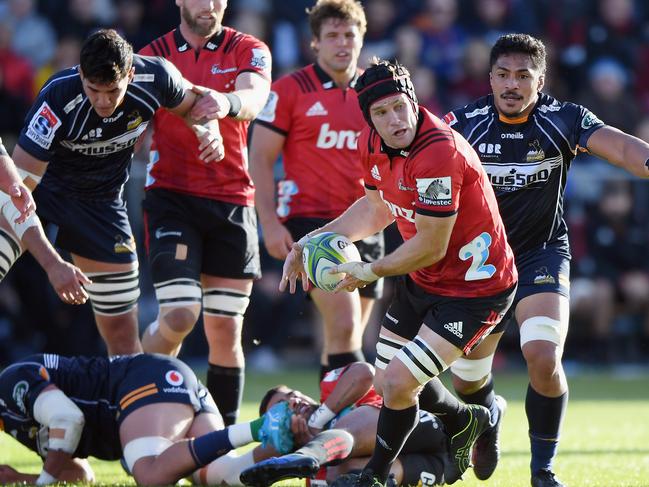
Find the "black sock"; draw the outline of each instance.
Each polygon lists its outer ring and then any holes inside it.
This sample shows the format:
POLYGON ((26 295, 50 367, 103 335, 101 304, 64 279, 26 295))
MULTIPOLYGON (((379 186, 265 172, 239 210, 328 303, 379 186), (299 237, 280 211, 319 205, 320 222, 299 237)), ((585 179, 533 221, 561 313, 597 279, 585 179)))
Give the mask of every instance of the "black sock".
POLYGON ((215 402, 224 420, 225 426, 235 424, 237 420, 242 399, 244 384, 244 369, 236 367, 223 367, 209 363, 209 367, 207 373, 207 387, 215 402))
POLYGON ((330 370, 333 370, 350 364, 356 362, 361 362, 365 361, 365 357, 360 349, 354 351, 336 354, 329 354, 327 357, 330 370))
POLYGON ((377 435, 374 453, 365 468, 370 469, 377 478, 384 482, 388 477, 391 465, 397 457, 410 433, 416 425, 418 420, 418 404, 402 410, 397 410, 391 409, 383 405, 380 411, 377 427, 377 435))
POLYGON ((486 384, 478 390, 469 394, 465 394, 455 391, 461 400, 468 404, 473 404, 482 405, 491 411, 491 424, 494 425, 498 421, 498 417, 500 413, 495 402, 494 383, 492 374, 490 376, 486 384))
POLYGON ((568 392, 556 398, 544 396, 536 392, 529 384, 526 397, 525 408, 528 420, 531 449, 531 471, 535 472, 541 469, 551 469, 558 445, 561 425, 566 409, 568 401, 568 392))
POLYGON ((426 384, 422 390, 419 397, 419 407, 434 414, 443 422, 448 432, 455 432, 458 428, 458 417, 465 407, 442 383, 437 376, 426 384))
POLYGON ((402 449, 402 454, 415 453, 424 453, 432 455, 441 455, 448 451, 448 437, 442 422, 433 414, 423 410, 419 410, 419 420, 409 436, 402 449))
POLYGON ((347 458, 351 452, 353 447, 354 441, 353 437, 348 432, 338 429, 332 429, 320 433, 309 442, 295 452, 313 457, 317 460, 320 466, 335 464, 337 460, 343 460, 347 458))

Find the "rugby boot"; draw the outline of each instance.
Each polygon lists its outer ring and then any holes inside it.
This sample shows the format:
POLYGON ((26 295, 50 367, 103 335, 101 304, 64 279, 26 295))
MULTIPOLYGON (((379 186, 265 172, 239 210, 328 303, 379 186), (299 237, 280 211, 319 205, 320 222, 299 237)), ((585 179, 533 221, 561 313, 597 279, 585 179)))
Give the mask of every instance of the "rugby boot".
POLYGON ((542 469, 533 473, 531 477, 531 487, 567 487, 562 482, 557 479, 555 475, 551 470, 546 469, 542 469))
POLYGON ((314 458, 310 456, 298 453, 284 455, 280 457, 274 457, 260 462, 244 470, 240 475, 241 482, 246 486, 263 487, 269 486, 278 481, 289 478, 294 478, 315 477, 320 467, 319 462, 314 458))
POLYGON ((473 447, 472 454, 472 463, 475 476, 480 480, 486 480, 491 477, 497 466, 500 457, 499 440, 499 432, 503 417, 507 406, 507 402, 502 396, 496 395, 494 400, 499 413, 496 423, 491 426, 478 437, 473 447))
POLYGON ((463 427, 457 432, 453 434, 450 433, 449 452, 450 459, 445 464, 444 479, 447 484, 452 484, 459 480, 470 465, 471 453, 471 448, 476 440, 490 425, 490 413, 488 409, 482 406, 470 404, 466 406, 465 412, 461 413, 464 417, 463 427))
POLYGON ((398 487, 393 475, 391 473, 385 483, 384 483, 376 477, 372 471, 367 469, 359 473, 350 473, 342 475, 335 480, 329 487, 398 487))

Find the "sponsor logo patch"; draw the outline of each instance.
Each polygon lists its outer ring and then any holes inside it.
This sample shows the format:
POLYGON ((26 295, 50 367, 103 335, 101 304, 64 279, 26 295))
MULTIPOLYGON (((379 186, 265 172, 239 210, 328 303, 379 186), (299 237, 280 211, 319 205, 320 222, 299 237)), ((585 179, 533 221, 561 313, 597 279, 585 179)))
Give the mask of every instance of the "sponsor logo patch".
POLYGON ((62 125, 61 121, 52 110, 45 100, 32 118, 27 128, 26 135, 36 144, 45 149, 49 149, 54 138, 57 129, 62 125))
POLYGON ((449 112, 444 116, 443 121, 448 125, 451 127, 458 122, 457 118, 453 112, 449 112))
POLYGON ((602 124, 603 122, 599 119, 592 113, 591 112, 587 112, 582 119, 581 123, 581 127, 585 130, 586 130, 598 124, 602 124))
POLYGON ((256 48, 252 48, 252 58, 250 62, 251 66, 255 67, 264 71, 270 70, 270 54, 267 50, 256 48))
POLYGON ((446 206, 451 205, 452 199, 451 189, 452 185, 450 176, 434 178, 421 178, 416 180, 417 184, 417 190, 419 197, 419 201, 425 204, 433 206, 446 206))
POLYGON ((168 383, 173 386, 176 387, 180 386, 184 382, 184 378, 182 374, 178 371, 174 370, 171 370, 166 373, 165 378, 168 383))
POLYGON ((328 112, 324 107, 320 101, 317 101, 307 110, 306 115, 307 117, 318 116, 324 116, 328 115, 328 112))

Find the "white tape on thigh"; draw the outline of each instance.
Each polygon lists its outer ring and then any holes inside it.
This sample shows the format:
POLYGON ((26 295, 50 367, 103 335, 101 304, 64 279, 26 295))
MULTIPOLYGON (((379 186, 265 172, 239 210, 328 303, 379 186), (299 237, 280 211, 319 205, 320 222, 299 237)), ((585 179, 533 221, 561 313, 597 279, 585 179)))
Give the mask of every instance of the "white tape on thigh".
POLYGON ((405 365, 421 385, 425 384, 434 377, 441 373, 449 367, 419 335, 406 344, 395 356, 405 365))
POLYGON ((526 342, 537 340, 548 341, 560 346, 562 345, 562 336, 561 332, 562 326, 560 321, 544 316, 535 316, 524 321, 520 327, 520 342, 521 348, 526 342))
POLYGON ((205 314, 234 317, 237 316, 243 316, 248 306, 250 300, 247 294, 239 290, 228 288, 209 288, 204 290, 203 297, 203 311, 205 314))
POLYGON ((202 295, 201 285, 197 280, 186 278, 178 278, 158 283, 154 283, 155 294, 160 307, 173 307, 193 305, 201 303, 202 295))
POLYGON ((384 370, 392 359, 403 346, 408 342, 405 340, 401 341, 393 337, 388 337, 380 333, 376 348, 376 354, 375 367, 384 370))
POLYGON ((488 356, 480 359, 469 359, 461 357, 451 364, 450 368, 453 374, 466 381, 477 381, 482 379, 487 376, 491 371, 492 364, 494 357, 494 353, 488 356))
POLYGON ((194 482, 200 485, 226 485, 235 486, 241 483, 239 478, 242 471, 249 467, 253 466, 255 463, 252 450, 240 455, 233 451, 225 455, 220 457, 193 474, 194 482))
POLYGON ((20 256, 22 252, 21 244, 9 233, 2 229, 0 229, 0 280, 2 280, 6 274, 20 256))
POLYGON ((78 406, 59 389, 49 389, 39 394, 34 403, 33 408, 34 419, 43 425, 49 427, 49 442, 48 447, 50 451, 55 450, 59 450, 70 454, 74 453, 78 446, 83 430, 85 422, 85 418, 78 406), (52 435, 53 430, 59 430, 63 435, 52 435))
POLYGON ((157 456, 173 444, 173 442, 167 438, 159 436, 153 436, 149 437, 142 437, 131 441, 124 446, 123 453, 123 457, 130 473, 132 474, 135 463, 142 458, 152 456, 157 456))
POLYGON ((96 313, 106 315, 117 315, 125 313, 129 311, 136 306, 140 293, 138 276, 139 276, 137 268, 130 271, 120 272, 113 272, 87 273, 88 277, 94 282, 84 286, 90 298, 93 309, 96 313))

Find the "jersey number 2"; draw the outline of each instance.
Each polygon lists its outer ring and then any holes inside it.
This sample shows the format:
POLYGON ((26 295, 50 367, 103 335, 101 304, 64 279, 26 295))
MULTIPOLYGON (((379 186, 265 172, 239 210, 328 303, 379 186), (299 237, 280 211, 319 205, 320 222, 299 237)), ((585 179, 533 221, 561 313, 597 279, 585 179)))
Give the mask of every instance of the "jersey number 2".
POLYGON ((472 259, 471 265, 465 275, 465 281, 472 281, 490 278, 496 271, 495 266, 490 264, 484 265, 489 256, 489 247, 493 241, 491 237, 488 233, 484 232, 460 249, 459 258, 464 261, 472 259))

